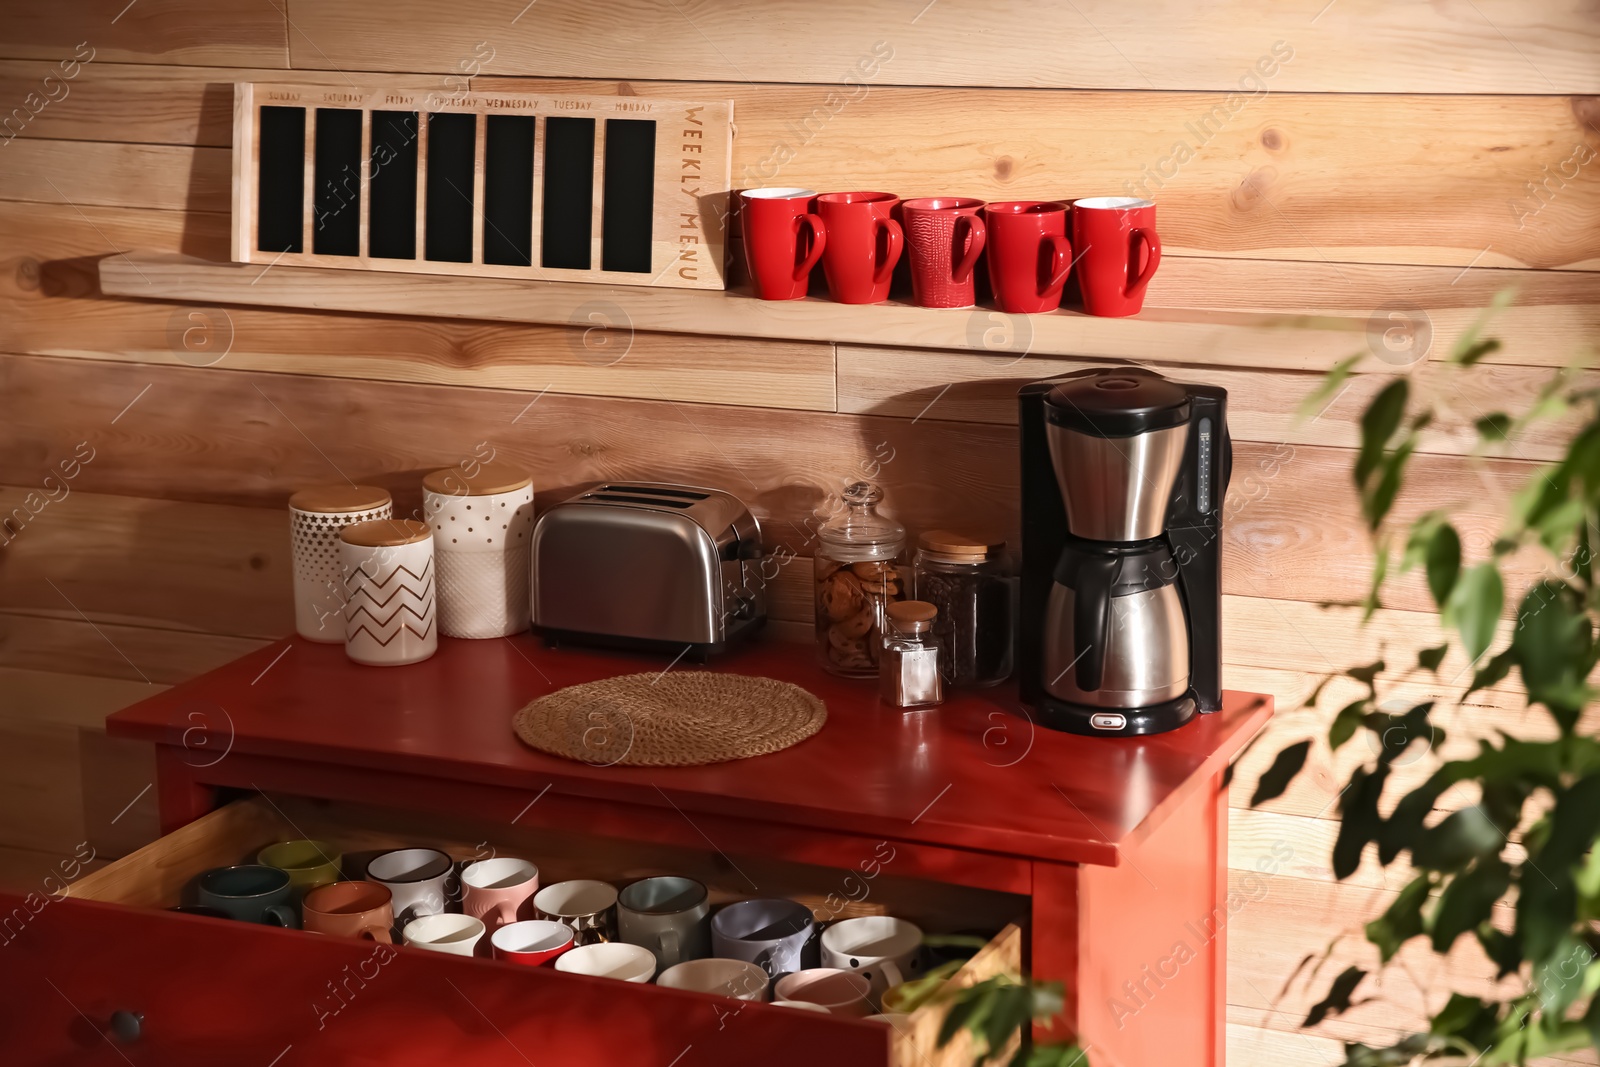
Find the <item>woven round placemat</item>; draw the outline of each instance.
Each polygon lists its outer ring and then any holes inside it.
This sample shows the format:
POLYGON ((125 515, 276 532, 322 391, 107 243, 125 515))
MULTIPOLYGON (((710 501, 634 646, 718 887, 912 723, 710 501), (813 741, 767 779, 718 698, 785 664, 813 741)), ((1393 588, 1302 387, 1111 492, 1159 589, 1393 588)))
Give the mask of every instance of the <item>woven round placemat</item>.
POLYGON ((768 678, 697 671, 681 671, 664 674, 633 674, 572 686, 533 701, 516 713, 512 724, 521 741, 541 751, 599 766, 685 766, 723 762, 780 751, 815 734, 827 720, 824 701, 796 685, 768 678))

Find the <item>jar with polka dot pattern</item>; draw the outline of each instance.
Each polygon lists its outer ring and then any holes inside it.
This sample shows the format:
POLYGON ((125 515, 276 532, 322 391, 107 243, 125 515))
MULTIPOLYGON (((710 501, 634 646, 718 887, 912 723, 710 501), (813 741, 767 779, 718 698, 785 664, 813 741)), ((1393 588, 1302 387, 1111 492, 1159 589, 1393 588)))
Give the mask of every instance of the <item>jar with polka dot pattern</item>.
POLYGON ((440 631, 446 636, 460 638, 496 638, 522 632, 530 625, 529 578, 534 511, 532 478, 525 472, 501 463, 476 463, 467 468, 454 468, 432 472, 424 478, 424 516, 435 539, 440 631))
POLYGON ((344 484, 310 486, 299 490, 290 499, 294 599, 297 634, 309 640, 328 643, 344 642, 344 592, 340 568, 339 535, 343 528, 355 523, 393 517, 391 494, 378 487, 344 484))

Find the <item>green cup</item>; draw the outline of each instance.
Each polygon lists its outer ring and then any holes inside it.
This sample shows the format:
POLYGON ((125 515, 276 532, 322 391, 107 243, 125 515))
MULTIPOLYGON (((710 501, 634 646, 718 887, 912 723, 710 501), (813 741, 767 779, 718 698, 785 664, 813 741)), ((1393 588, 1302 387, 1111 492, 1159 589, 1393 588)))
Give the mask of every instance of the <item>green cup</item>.
POLYGON ((312 889, 340 880, 340 864, 342 857, 337 847, 327 842, 303 839, 281 842, 262 849, 257 856, 257 863, 282 870, 289 875, 294 897, 297 903, 312 889))

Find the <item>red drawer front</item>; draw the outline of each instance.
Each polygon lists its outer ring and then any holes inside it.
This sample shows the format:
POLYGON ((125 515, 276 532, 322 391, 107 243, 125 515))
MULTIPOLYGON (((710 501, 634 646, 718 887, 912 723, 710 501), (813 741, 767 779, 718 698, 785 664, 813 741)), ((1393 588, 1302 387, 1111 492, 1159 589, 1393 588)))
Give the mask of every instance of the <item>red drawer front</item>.
POLYGON ((88 902, 0 895, 0 1060, 9 1065, 176 1067, 338 1065, 581 1067, 743 1067, 888 1065, 890 1030, 876 1024, 641 985, 224 921, 88 902), (142 1014, 138 1038, 125 1042, 112 1035, 111 1017, 118 1011, 142 1014))

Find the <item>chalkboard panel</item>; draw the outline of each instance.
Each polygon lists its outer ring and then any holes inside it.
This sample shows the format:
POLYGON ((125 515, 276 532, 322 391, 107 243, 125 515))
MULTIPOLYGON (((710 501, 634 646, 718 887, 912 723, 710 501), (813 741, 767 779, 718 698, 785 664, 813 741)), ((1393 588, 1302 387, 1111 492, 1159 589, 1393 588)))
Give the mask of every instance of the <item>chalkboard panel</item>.
POLYGON ((354 110, 318 107, 316 111, 313 207, 313 251, 318 254, 359 256, 359 227, 360 219, 362 112, 354 110))
POLYGON ((486 130, 483 261, 487 263, 526 266, 532 265, 533 183, 536 122, 535 116, 490 114, 486 120, 486 130))
POLYGON ((541 265, 555 268, 590 269, 596 120, 567 117, 550 117, 546 122, 544 189, 542 212, 543 233, 541 265))
POLYGON ((371 157, 369 163, 369 221, 368 255, 373 257, 411 260, 416 258, 416 228, 418 112, 372 111, 371 124, 371 157))
POLYGON ((476 140, 476 115, 454 113, 436 113, 428 115, 428 145, 425 229, 425 258, 432 261, 471 262, 473 258, 473 201, 476 140))
POLYGON ((651 271, 656 124, 653 120, 607 119, 605 129, 603 202, 602 207, 602 270, 647 273, 651 271))
POLYGON ((257 249, 264 252, 299 253, 303 251, 303 214, 306 110, 298 107, 264 106, 261 110, 259 130, 259 161, 257 215, 257 249))
POLYGON ((725 285, 727 199, 731 174, 732 104, 633 97, 572 96, 530 92, 432 92, 411 88, 245 83, 235 87, 232 252, 237 261, 489 277, 713 289, 725 285))

